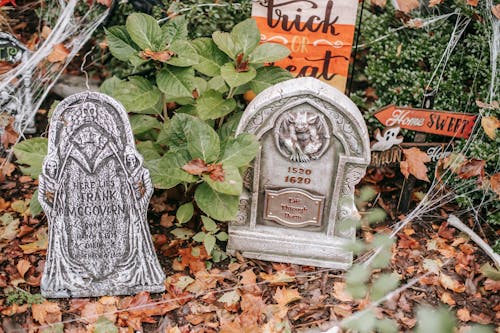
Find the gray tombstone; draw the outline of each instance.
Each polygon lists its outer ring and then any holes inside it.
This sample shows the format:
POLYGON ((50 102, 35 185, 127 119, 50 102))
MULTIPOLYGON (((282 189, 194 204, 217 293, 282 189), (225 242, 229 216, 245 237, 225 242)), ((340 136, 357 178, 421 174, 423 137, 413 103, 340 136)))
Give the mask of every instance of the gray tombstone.
MULTIPOLYGON (((21 84, 9 85, 4 89, 0 90, 0 112, 7 112, 15 117, 14 129, 19 133, 35 133, 36 129, 33 116, 31 115, 33 106, 32 103, 32 93, 30 88, 31 84, 31 72, 27 71, 22 75, 21 84)), ((0 61, 16 64, 27 61, 30 51, 20 42, 16 38, 10 34, 5 32, 0 32, 0 61)))
POLYGON ((353 102, 338 90, 314 78, 299 78, 280 83, 265 90, 252 101, 244 113, 237 129, 237 133, 250 133, 256 135, 261 144, 261 149, 244 177, 244 191, 240 198, 240 205, 237 221, 232 222, 229 227, 228 252, 240 251, 244 257, 331 268, 347 269, 352 264, 352 253, 344 249, 344 245, 354 239, 356 230, 350 218, 358 214, 354 202, 354 188, 363 176, 370 161, 369 137, 366 125, 360 112, 353 102))
POLYGON ((148 170, 143 167, 143 158, 136 150, 131 128, 125 109, 122 105, 110 97, 100 93, 86 92, 73 95, 63 100, 55 110, 50 123, 48 154, 45 159, 39 181, 39 200, 48 218, 49 224, 49 244, 46 262, 40 288, 44 297, 94 297, 104 295, 114 295, 133 294, 141 291, 160 292, 164 290, 164 275, 156 255, 147 223, 147 209, 153 190, 148 170))

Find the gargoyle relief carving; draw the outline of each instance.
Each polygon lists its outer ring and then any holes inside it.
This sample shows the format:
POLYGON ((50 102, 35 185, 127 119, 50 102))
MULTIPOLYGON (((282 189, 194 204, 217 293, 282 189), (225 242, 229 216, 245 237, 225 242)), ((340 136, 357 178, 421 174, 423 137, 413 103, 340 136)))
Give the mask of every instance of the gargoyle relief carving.
POLYGON ((328 127, 324 118, 318 111, 299 110, 297 111, 290 111, 283 114, 278 120, 277 126, 275 128, 275 138, 278 149, 284 155, 288 157, 293 162, 309 162, 317 159, 324 153, 328 146, 330 137, 328 131, 328 127))

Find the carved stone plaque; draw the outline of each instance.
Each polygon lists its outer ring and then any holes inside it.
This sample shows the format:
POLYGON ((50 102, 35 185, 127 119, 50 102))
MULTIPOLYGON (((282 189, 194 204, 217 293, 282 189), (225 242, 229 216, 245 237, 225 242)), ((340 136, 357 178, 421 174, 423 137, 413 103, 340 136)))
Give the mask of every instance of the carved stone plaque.
POLYGON ((264 219, 268 219, 289 227, 299 227, 311 225, 314 226, 321 226, 324 200, 324 197, 312 195, 306 191, 298 189, 285 189, 277 191, 271 190, 266 190, 265 197, 264 219))
POLYGON ((98 93, 85 92, 68 97, 59 104, 53 114, 50 125, 48 154, 44 161, 39 181, 39 200, 49 220, 49 243, 47 258, 41 283, 41 289, 43 297, 94 297, 104 295, 134 294, 140 291, 160 292, 164 290, 163 282, 165 277, 155 253, 146 217, 147 209, 153 190, 148 170, 143 167, 143 158, 136 150, 133 136, 126 112, 122 105, 108 96, 98 93))
POLYGON ((357 213, 354 203, 354 188, 363 176, 370 161, 370 152, 368 132, 361 113, 351 100, 336 89, 314 78, 299 78, 280 83, 267 89, 256 97, 244 112, 236 133, 251 133, 257 136, 261 145, 260 151, 245 175, 244 192, 241 196, 237 221, 230 223, 228 249, 230 253, 241 252, 243 256, 260 259, 333 268, 348 268, 352 261, 352 253, 344 249, 344 245, 355 237, 355 226, 340 229, 338 225, 357 213))

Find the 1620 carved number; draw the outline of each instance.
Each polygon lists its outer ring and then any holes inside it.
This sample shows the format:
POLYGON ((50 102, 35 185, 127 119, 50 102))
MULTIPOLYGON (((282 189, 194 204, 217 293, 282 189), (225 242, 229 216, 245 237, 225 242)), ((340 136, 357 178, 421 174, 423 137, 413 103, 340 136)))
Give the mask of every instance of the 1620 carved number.
POLYGON ((310 178, 297 177, 293 177, 287 176, 285 178, 285 182, 294 183, 299 183, 310 184, 311 180, 310 178))

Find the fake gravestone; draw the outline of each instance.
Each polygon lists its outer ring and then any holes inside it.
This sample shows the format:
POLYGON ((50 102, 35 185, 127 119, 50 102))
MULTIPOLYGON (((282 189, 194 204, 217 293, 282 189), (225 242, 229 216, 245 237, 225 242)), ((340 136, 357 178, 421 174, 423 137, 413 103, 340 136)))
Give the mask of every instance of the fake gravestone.
POLYGON ((46 263, 41 283, 42 295, 46 297, 87 297, 107 295, 133 294, 141 291, 160 292, 164 290, 163 282, 165 277, 155 253, 146 219, 147 207, 153 191, 149 173, 143 166, 143 160, 136 150, 131 128, 124 107, 111 97, 98 93, 85 92, 68 97, 57 106, 51 119, 48 154, 44 161, 39 184, 39 200, 49 220, 49 244, 46 263))
POLYGON ((228 250, 231 254, 239 250, 244 257, 332 268, 348 268, 352 262, 352 253, 344 249, 344 245, 355 238, 355 227, 348 219, 357 214, 354 202, 354 187, 364 175, 370 160, 370 152, 368 132, 361 113, 351 100, 336 89, 314 78, 300 78, 283 82, 269 88, 257 96, 247 108, 241 119, 236 133, 251 133, 257 136, 261 144, 260 151, 245 175, 244 190, 240 198, 238 219, 230 224, 228 250))

